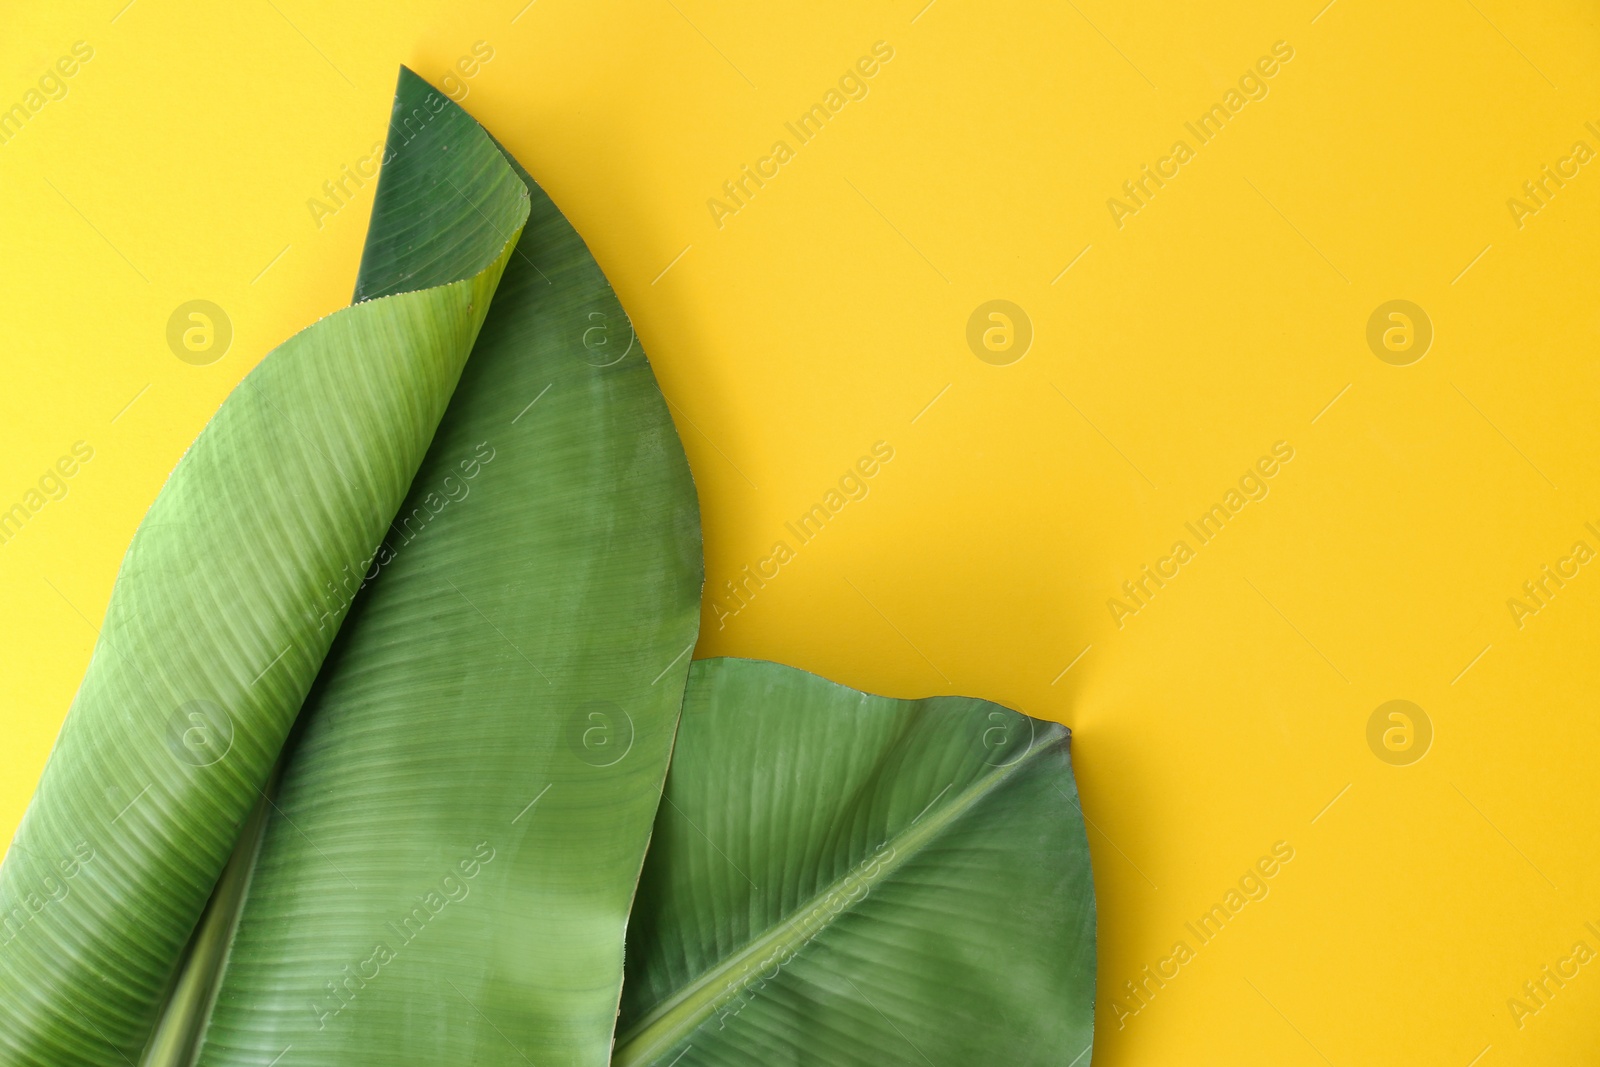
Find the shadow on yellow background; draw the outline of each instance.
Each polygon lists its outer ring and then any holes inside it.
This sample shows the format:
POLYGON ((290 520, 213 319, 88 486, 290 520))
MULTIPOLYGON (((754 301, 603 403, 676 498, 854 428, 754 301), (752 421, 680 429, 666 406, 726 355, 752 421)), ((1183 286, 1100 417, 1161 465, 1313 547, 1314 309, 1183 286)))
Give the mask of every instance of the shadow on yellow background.
POLYGON ((704 510, 709 585, 700 655, 758 655, 892 695, 969 692, 1070 724, 1097 870, 1101 953, 1096 1064, 1568 1063, 1600 1042, 1600 967, 1600 896, 1597 686, 1600 363, 1600 28, 1593 4, 1457 0, 1231 5, 1226 12, 1084 0, 999 7, 954 0, 765 11, 702 0, 362 5, 255 0, 237 5, 108 0, 7 11, 0 77, 0 144, 4 389, 0 389, 0 510, 23 505, 0 547, 0 833, 15 828, 81 676, 127 540, 177 458, 233 386, 277 342, 349 301, 398 63, 443 86, 523 160, 587 239, 632 315, 688 448, 704 510), (215 303, 231 337, 171 334, 173 312, 195 299, 215 303))

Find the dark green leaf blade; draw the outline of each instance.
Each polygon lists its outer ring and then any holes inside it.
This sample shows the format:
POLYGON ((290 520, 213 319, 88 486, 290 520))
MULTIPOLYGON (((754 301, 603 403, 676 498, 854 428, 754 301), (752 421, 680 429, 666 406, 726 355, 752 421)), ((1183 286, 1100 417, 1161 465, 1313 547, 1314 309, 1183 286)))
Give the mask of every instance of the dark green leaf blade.
POLYGON ((629 934, 628 971, 616 1067, 742 1065, 1067 1065, 1090 1048, 1095 973, 1094 902, 1086 837, 1070 768, 1067 730, 977 699, 941 697, 912 701, 866 695, 777 664, 725 659, 697 662, 691 672, 675 755, 629 934))
MULTIPOLYGON (((595 1065, 607 1063, 620 992, 625 924, 664 778, 698 621, 702 566, 695 490, 664 401, 623 311, 579 236, 521 170, 532 197, 532 212, 453 400, 387 542, 392 556, 361 595, 304 711, 240 922, 200 1061, 207 1067, 266 1064, 292 1046, 295 1065, 428 1064, 595 1065)), ((370 241, 358 294, 381 291, 390 272, 391 244, 370 241)), ((415 111, 407 96, 431 91, 406 74, 396 114, 415 111)), ((380 186, 373 226, 402 215, 380 186)))

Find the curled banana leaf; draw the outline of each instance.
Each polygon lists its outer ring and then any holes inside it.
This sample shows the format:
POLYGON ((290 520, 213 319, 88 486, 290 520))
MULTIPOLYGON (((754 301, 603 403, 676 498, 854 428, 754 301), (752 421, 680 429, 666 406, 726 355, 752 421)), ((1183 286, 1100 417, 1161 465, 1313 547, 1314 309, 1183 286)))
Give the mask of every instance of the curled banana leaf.
POLYGON ((580 239, 534 182, 457 106, 403 70, 355 303, 281 344, 233 392, 173 472, 128 549, 88 672, 0 876, 0 1062, 23 1065, 181 1064, 606 1063, 618 1007, 625 923, 664 776, 698 618, 702 574, 697 505, 686 461, 648 364, 613 293, 580 239))

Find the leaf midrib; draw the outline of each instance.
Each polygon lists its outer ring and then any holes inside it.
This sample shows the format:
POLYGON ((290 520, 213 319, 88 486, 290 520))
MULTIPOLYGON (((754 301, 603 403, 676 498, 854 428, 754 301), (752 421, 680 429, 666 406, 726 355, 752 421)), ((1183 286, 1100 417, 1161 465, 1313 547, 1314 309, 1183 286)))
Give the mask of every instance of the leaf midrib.
POLYGON ((920 816, 882 844, 893 848, 893 855, 870 874, 864 873, 865 859, 816 893, 791 914, 804 918, 779 923, 687 984, 618 1039, 610 1067, 643 1067, 675 1046, 725 1003, 741 993, 749 983, 733 977, 746 975, 757 962, 772 959, 787 960, 844 914, 849 913, 879 885, 939 836, 942 832, 1044 752, 1051 751, 1069 736, 1064 730, 1033 746, 1020 758, 980 776, 944 807, 920 816), (829 915, 827 904, 842 897, 848 905, 829 915))

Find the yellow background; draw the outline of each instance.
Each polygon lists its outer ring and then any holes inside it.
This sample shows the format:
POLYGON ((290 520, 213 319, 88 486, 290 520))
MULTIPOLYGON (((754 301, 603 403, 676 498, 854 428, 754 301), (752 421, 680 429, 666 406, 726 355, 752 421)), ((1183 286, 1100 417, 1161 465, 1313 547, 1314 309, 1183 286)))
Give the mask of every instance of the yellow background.
POLYGON ((1519 629, 1506 602, 1599 524, 1600 163, 1590 163, 1520 229, 1506 202, 1600 123, 1600 29, 1593 3, 1453 0, 1181 4, 833 2, 782 9, 699 0, 346 5, 103 0, 4 6, 0 106, 9 106, 80 39, 95 55, 0 153, 0 508, 8 507, 80 439, 95 455, 0 553, 0 831, 10 837, 84 668, 125 544, 174 462, 233 386, 276 342, 349 301, 372 189, 317 227, 306 202, 382 137, 399 62, 436 82, 479 40, 495 49, 462 100, 544 184, 594 250, 633 318, 676 416, 702 497, 710 594, 759 558, 879 440, 895 458, 721 630, 709 610, 698 653, 772 657, 872 691, 979 694, 1072 725, 1100 897, 1099 1064, 1551 1064, 1594 1060, 1600 1032, 1600 963, 1591 962, 1519 1027, 1506 1002, 1600 926, 1600 732, 1595 716, 1600 568, 1590 563, 1519 629), (880 39, 895 57, 755 198, 718 228, 706 204, 880 39), (1280 40, 1295 52, 1229 126, 1119 230, 1106 205, 1280 40), (1295 857, 1137 1013, 1119 1021, 1110 999, 1157 960, 1279 840, 1295 857), (191 367, 166 347, 167 316, 196 297, 225 307, 236 335, 220 363, 191 367), (1425 308, 1436 337, 1420 363, 1388 366, 1367 347, 1367 317, 1395 297, 1425 308), (1024 307, 1036 336, 1019 363, 982 363, 964 339, 971 311, 997 297, 1024 307), (1419 704, 1436 735, 1420 763, 1391 767, 1367 746, 1368 716, 1391 698, 1419 704), (1184 530, 1279 440, 1296 450, 1269 488, 1202 548, 1184 530), (1106 602, 1182 538, 1196 557, 1119 629, 1106 602))

